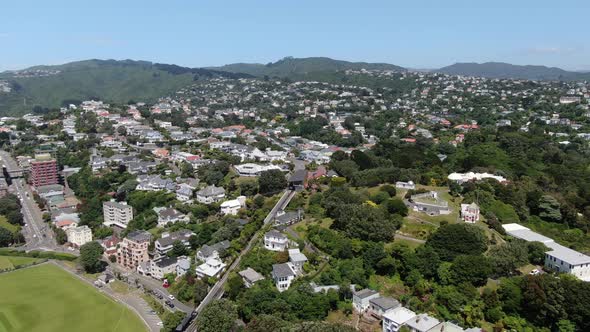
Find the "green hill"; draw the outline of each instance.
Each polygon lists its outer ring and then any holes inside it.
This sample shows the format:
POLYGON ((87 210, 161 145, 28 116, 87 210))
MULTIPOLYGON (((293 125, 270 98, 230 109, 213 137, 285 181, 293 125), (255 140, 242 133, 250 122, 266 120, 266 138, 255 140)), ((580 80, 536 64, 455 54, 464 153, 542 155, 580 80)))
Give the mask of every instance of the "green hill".
POLYGON ((319 57, 299 58, 287 57, 273 63, 262 64, 234 63, 219 67, 210 67, 210 69, 235 73, 244 73, 259 77, 265 76, 274 77, 290 77, 304 75, 317 72, 328 72, 341 71, 351 69, 384 70, 405 71, 405 69, 395 65, 382 63, 351 62, 340 60, 336 60, 325 57, 319 57))
POLYGON ((515 65, 499 62, 489 62, 485 63, 457 63, 434 71, 452 75, 473 76, 492 78, 509 78, 518 79, 541 80, 561 80, 565 81, 574 80, 586 80, 590 79, 590 74, 586 73, 567 71, 559 68, 553 67, 526 65, 515 65))
POLYGON ((17 115, 30 112, 33 106, 37 105, 50 108, 63 106, 64 102, 85 100, 94 97, 106 101, 124 103, 130 100, 143 101, 152 101, 187 85, 196 80, 217 77, 249 77, 249 75, 231 73, 199 68, 191 68, 140 61, 126 60, 122 61, 110 60, 87 60, 55 66, 38 66, 18 71, 13 71, 0 73, 0 81, 8 82, 11 92, 0 92, 0 115, 17 115))

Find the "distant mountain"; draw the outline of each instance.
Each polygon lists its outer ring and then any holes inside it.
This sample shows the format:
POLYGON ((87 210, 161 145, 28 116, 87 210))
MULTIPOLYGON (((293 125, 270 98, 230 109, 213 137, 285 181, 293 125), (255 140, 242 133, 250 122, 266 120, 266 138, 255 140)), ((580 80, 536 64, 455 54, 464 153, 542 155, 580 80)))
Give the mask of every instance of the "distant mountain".
POLYGON ((438 72, 453 75, 474 76, 492 78, 507 78, 537 80, 577 80, 590 79, 590 75, 584 73, 567 71, 559 68, 553 67, 526 65, 515 65, 499 62, 488 62, 486 63, 457 63, 434 71, 438 72))
POLYGON ((300 58, 286 57, 276 62, 265 64, 240 63, 230 64, 219 67, 210 67, 210 69, 235 73, 244 73, 259 77, 267 76, 272 77, 291 77, 295 75, 303 75, 318 72, 330 72, 347 70, 351 69, 356 70, 360 69, 375 70, 382 70, 405 71, 405 68, 390 64, 382 63, 351 62, 340 60, 336 60, 325 57, 318 57, 300 58))
POLYGON ((59 107, 68 102, 86 100, 93 97, 107 101, 124 103, 130 100, 141 101, 153 101, 157 98, 173 92, 189 84, 195 80, 216 77, 228 77, 232 78, 251 77, 250 75, 226 72, 200 68, 190 68, 172 65, 130 60, 88 60, 53 66, 37 66, 22 70, 4 72, 0 74, 0 115, 16 115, 30 112, 33 106, 37 105, 50 108, 59 107), (3 85, 9 89, 1 89, 3 85))

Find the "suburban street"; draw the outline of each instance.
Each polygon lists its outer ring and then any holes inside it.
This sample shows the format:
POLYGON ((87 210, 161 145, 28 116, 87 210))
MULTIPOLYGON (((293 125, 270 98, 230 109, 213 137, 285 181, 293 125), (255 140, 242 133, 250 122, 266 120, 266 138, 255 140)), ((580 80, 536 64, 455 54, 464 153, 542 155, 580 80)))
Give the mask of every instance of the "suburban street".
MULTIPOLYGON (((54 235, 48 225, 43 222, 42 213, 33 198, 33 193, 31 189, 24 179, 18 178, 14 178, 10 190, 19 197, 22 207, 22 212, 25 224, 23 228, 23 234, 26 240, 26 245, 20 247, 24 250, 65 251, 70 252, 57 245, 54 235)), ((13 172, 22 170, 8 152, 0 150, 0 156, 2 160, 2 164, 6 167, 9 172, 13 172)))
MULTIPOLYGON (((261 235, 258 231, 251 239, 240 254, 226 270, 223 275, 210 290, 205 298, 195 310, 196 316, 192 323, 187 329, 187 331, 196 331, 196 319, 201 311, 212 301, 216 299, 220 299, 224 293, 224 286, 231 272, 238 267, 244 255, 248 253, 257 242, 261 235)), ((278 211, 283 210, 289 203, 295 194, 297 192, 290 190, 286 190, 270 212, 264 220, 264 224, 263 227, 269 224, 275 217, 278 211)))

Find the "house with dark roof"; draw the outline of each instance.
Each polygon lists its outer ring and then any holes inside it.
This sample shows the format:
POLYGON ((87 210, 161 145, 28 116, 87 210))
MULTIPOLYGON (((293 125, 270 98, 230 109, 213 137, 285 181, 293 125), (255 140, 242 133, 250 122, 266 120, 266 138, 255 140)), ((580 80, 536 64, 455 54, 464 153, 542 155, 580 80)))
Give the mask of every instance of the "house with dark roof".
POLYGON ((299 169, 301 170, 297 170, 289 177, 288 182, 288 188, 292 190, 302 190, 305 188, 307 177, 307 170, 303 169, 299 169))
POLYGON ((210 204, 218 202, 225 198, 225 189, 221 187, 217 187, 213 185, 210 185, 198 191, 196 195, 197 201, 204 204, 210 204))
POLYGON ((196 254, 196 260, 199 261, 204 262, 212 258, 219 259, 225 250, 229 249, 230 245, 229 241, 225 240, 214 244, 210 246, 208 245, 203 245, 200 250, 196 254))
POLYGON ((155 241, 155 250, 158 255, 164 255, 173 248, 173 242, 179 241, 187 247, 190 247, 189 239, 192 235, 196 235, 191 231, 187 230, 181 230, 174 232, 166 232, 162 233, 162 237, 155 241))
POLYGON ((375 298, 369 300, 369 312, 374 316, 380 319, 386 313, 402 305, 396 299, 389 297, 380 297, 382 296, 375 298))
POLYGON ((242 278, 245 286, 248 288, 252 287, 252 285, 258 281, 265 279, 262 275, 253 269, 249 267, 247 269, 243 270, 238 273, 242 278))
POLYGON ((188 222, 189 220, 188 216, 173 208, 157 207, 153 209, 156 213, 158 217, 158 227, 164 227, 169 224, 173 224, 179 222, 188 222))
POLYGON ((359 312, 363 312, 367 310, 370 306, 370 300, 380 297, 380 294, 376 291, 369 289, 364 289, 359 291, 353 292, 353 307, 359 312))
POLYGON ((303 210, 301 209, 296 210, 298 211, 279 211, 275 217, 274 220, 275 225, 280 226, 287 226, 302 220, 303 218, 303 210))

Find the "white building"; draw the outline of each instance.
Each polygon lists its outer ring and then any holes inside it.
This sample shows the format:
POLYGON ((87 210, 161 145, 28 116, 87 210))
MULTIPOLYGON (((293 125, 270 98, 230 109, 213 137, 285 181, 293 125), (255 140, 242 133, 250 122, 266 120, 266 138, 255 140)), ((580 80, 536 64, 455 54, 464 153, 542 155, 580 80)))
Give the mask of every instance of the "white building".
POLYGON ((103 203, 103 209, 104 225, 109 226, 115 225, 122 228, 126 228, 128 223, 133 219, 133 208, 125 202, 120 202, 111 201, 103 203))
POLYGON ((281 170, 281 168, 275 165, 261 165, 250 163, 245 163, 247 164, 235 165, 234 168, 240 176, 252 177, 259 176, 262 172, 275 169, 280 170, 281 170))
POLYGON ((196 271, 196 275, 201 278, 206 277, 218 277, 223 270, 225 268, 226 264, 219 260, 215 258, 211 258, 201 265, 197 266, 196 271))
POLYGON ((84 225, 77 227, 71 227, 65 230, 67 237, 68 242, 77 246, 81 246, 84 244, 92 241, 92 231, 88 226, 84 225))
POLYGON ((149 270, 152 277, 160 280, 164 278, 166 274, 176 273, 177 263, 177 259, 172 257, 162 256, 161 258, 155 259, 150 262, 150 266, 149 270))
POLYGON ((225 190, 226 189, 212 185, 206 187, 203 189, 198 191, 196 196, 199 203, 208 204, 219 202, 225 198, 225 190))
POLYGON ((406 322, 416 317, 416 313, 410 310, 403 307, 398 307, 386 313, 382 316, 383 320, 383 332, 397 332, 404 324, 406 322))
POLYGON ((301 253, 299 249, 295 248, 296 249, 290 249, 288 250, 289 256, 289 262, 293 265, 294 269, 297 274, 301 274, 303 272, 303 268, 304 264, 308 261, 307 257, 302 253, 301 253))
POLYGON ((515 223, 502 225, 508 235, 530 242, 534 241, 541 242, 551 250, 546 252, 544 265, 547 269, 563 273, 568 273, 584 281, 590 281, 590 257, 586 255, 556 243, 554 240, 532 231, 528 228, 515 223))
POLYGON ((401 189, 413 190, 415 189, 415 185, 413 181, 404 182, 400 181, 398 181, 397 183, 396 181, 395 187, 401 189))
POLYGON ((471 181, 480 181, 484 179, 494 179, 501 183, 506 183, 507 179, 504 177, 491 174, 487 173, 479 173, 470 172, 466 173, 452 173, 447 176, 450 181, 456 182, 460 184, 471 181))
POLYGON ((264 245, 266 249, 273 251, 284 251, 288 246, 288 238, 281 233, 275 230, 272 230, 265 234, 264 239, 264 245))
POLYGON ((277 288, 281 292, 287 290, 296 276, 296 273, 292 264, 290 263, 284 263, 280 264, 273 264, 271 274, 277 288))
POLYGON ((367 310, 370 306, 370 300, 380 297, 380 294, 376 291, 369 289, 364 289, 353 293, 353 307, 359 312, 363 312, 367 310))
POLYGON ((221 213, 224 215, 237 215, 240 209, 244 207, 245 207, 246 197, 244 196, 240 196, 235 199, 226 201, 221 204, 220 207, 221 213))

